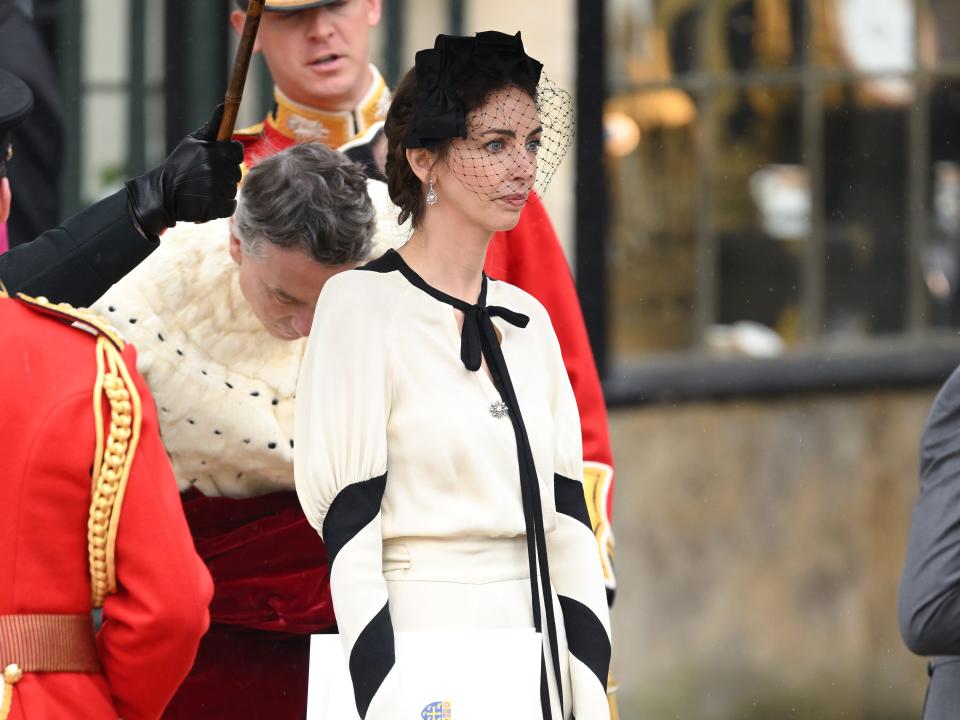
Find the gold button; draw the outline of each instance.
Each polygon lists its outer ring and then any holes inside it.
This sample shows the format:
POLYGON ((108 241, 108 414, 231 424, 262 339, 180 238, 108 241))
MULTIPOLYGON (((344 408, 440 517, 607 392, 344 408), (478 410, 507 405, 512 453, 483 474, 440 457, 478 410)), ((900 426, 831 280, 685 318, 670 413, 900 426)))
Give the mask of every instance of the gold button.
POLYGON ((23 678, 23 672, 19 665, 13 663, 6 666, 3 673, 5 683, 12 685, 15 684, 23 678))

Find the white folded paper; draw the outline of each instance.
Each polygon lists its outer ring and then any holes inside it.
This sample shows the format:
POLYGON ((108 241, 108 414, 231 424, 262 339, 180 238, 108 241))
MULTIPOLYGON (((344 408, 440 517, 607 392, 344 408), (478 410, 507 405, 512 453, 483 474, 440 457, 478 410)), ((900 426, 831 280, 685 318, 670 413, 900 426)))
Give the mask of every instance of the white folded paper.
MULTIPOLYGON (((399 696, 393 700, 392 717, 396 720, 488 720, 497 717, 536 718, 540 716, 539 698, 540 678, 541 636, 532 629, 500 629, 476 631, 396 632, 396 666, 393 672, 399 673, 399 696)), ((359 720, 345 656, 339 635, 314 635, 311 642, 307 718, 311 720, 359 720)))

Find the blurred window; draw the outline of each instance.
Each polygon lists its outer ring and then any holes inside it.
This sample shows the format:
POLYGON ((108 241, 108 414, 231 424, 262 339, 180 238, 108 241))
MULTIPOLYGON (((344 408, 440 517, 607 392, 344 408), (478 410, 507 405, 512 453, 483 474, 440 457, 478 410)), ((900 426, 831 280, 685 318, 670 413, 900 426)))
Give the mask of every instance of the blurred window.
POLYGON ((864 350, 933 336, 956 337, 960 313, 960 2, 943 0, 607 0, 608 97, 604 113, 610 230, 606 249, 609 376, 622 368, 668 358, 775 357, 864 350))

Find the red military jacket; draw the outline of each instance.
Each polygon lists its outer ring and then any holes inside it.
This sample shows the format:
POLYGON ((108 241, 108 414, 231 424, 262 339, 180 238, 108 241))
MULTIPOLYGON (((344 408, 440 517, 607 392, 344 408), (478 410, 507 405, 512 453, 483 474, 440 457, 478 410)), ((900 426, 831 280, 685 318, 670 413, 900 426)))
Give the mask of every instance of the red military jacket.
MULTIPOLYGON (((515 285, 537 298, 547 309, 560 343, 566 368, 579 408, 583 443, 585 488, 592 522, 603 552, 604 573, 610 593, 614 590, 615 583, 609 559, 612 551, 613 460, 608 429, 606 405, 575 286, 561 245, 543 203, 533 193, 514 230, 495 233, 489 246, 485 268, 488 275, 515 285)), ((385 119, 390 99, 389 90, 379 73, 374 69, 374 82, 368 93, 353 112, 323 112, 294 103, 275 89, 276 109, 261 123, 238 132, 233 138, 244 144, 246 166, 251 167, 261 159, 303 140, 318 139, 333 147, 338 147, 366 133, 375 124, 385 119)))
MULTIPOLYGON (((72 718, 133 720, 158 717, 191 665, 208 620, 207 607, 212 594, 211 578, 193 548, 169 462, 159 437, 156 410, 145 383, 136 371, 135 353, 93 316, 71 326, 84 313, 38 301, 21 301, 0 296, 0 406, 3 410, 0 452, 0 616, 32 614, 90 615, 93 595, 110 591, 103 603, 102 625, 95 639, 101 673, 25 672, 15 684, 6 684, 9 718, 27 720, 72 718), (96 528, 87 537, 92 495, 101 486, 90 477, 98 442, 94 397, 98 376, 98 352, 125 367, 140 399, 140 423, 130 462, 120 478, 122 501, 113 504, 113 560, 92 573, 96 528), (108 352, 97 344, 104 338, 115 351, 108 352)), ((98 393, 104 428, 103 446, 111 435, 110 422, 117 417, 103 393, 98 393)))

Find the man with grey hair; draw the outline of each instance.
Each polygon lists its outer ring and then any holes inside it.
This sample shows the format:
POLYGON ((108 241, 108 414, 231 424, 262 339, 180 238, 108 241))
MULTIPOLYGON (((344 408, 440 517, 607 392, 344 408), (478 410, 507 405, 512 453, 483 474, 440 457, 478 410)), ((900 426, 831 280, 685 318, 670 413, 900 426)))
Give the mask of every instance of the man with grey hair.
POLYGON ((366 260, 377 224, 362 169, 342 155, 319 144, 303 144, 286 149, 250 171, 241 186, 235 217, 199 225, 182 223, 167 232, 162 247, 99 300, 93 308, 119 327, 139 349, 138 366, 161 408, 161 429, 181 490, 196 489, 209 496, 243 497, 293 487, 291 450, 293 389, 316 302, 324 283, 334 275, 366 260))
POLYGON ((315 306, 322 286, 333 274, 354 266, 369 255, 375 222, 372 204, 367 194, 365 177, 346 157, 318 144, 305 144, 301 150, 284 152, 272 158, 264 170, 259 165, 249 173, 241 191, 237 209, 231 222, 230 255, 237 264, 239 286, 248 304, 268 332, 279 339, 292 340, 306 336, 309 332, 315 306))
POLYGON ((305 521, 293 490, 293 400, 297 376, 317 299, 326 280, 368 259, 374 242, 376 215, 362 167, 320 144, 300 144, 289 148, 252 168, 241 185, 235 217, 199 225, 182 223, 169 231, 155 254, 108 292, 94 307, 137 344, 139 369, 156 398, 163 441, 170 456, 195 544, 215 580, 210 630, 202 642, 193 669, 168 709, 165 717, 260 717, 258 708, 236 709, 236 697, 248 692, 272 706, 263 716, 289 717, 284 705, 303 702, 304 688, 274 685, 260 667, 297 674, 288 657, 305 657, 309 634, 329 622, 328 596, 303 568, 316 565, 323 544, 305 521))

